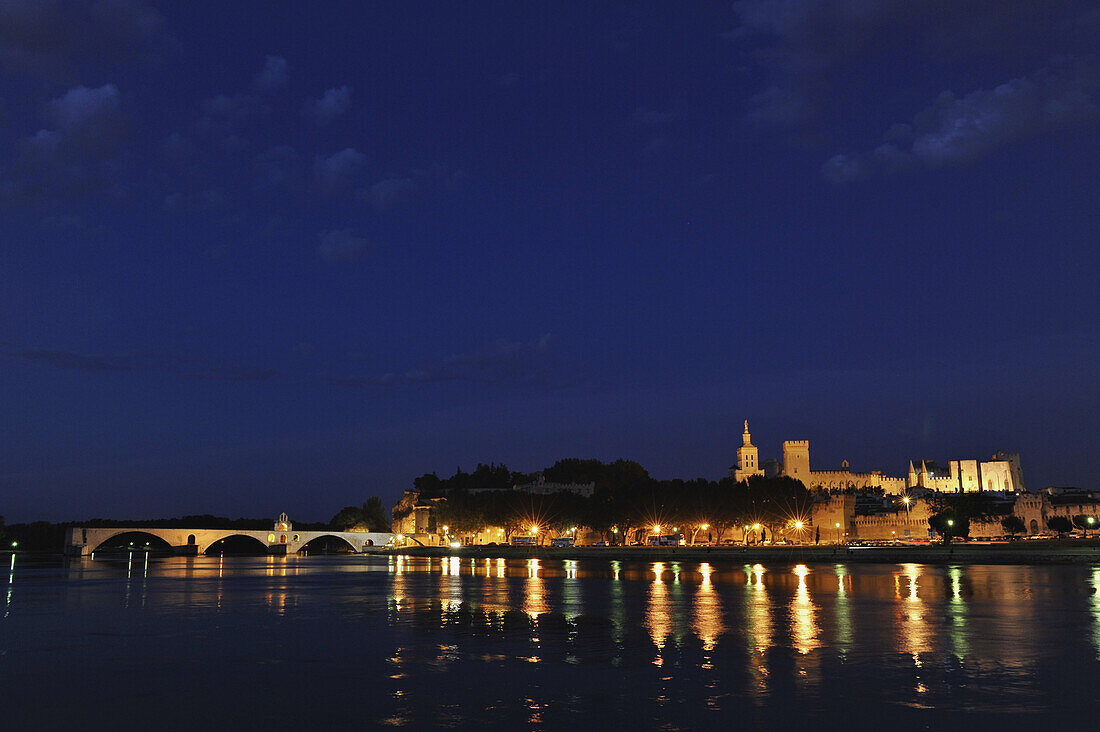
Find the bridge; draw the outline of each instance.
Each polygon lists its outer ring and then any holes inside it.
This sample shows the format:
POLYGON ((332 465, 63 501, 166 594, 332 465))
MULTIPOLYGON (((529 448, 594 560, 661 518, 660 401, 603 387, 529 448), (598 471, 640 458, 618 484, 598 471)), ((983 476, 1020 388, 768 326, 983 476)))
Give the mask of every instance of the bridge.
POLYGON ((89 555, 116 537, 133 534, 136 542, 144 535, 165 542, 173 553, 188 555, 203 554, 214 545, 231 538, 244 537, 255 541, 257 552, 282 555, 296 553, 318 539, 330 538, 345 542, 354 552, 361 553, 372 547, 392 544, 395 534, 383 532, 296 531, 285 513, 280 515, 271 530, 253 530, 232 528, 220 529, 159 528, 151 527, 71 527, 66 531, 65 554, 77 556, 89 555))

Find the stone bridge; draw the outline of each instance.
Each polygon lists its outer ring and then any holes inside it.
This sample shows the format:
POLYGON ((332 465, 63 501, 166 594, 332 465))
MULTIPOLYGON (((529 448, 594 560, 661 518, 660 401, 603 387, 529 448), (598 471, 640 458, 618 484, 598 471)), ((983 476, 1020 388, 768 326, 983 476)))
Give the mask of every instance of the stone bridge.
MULTIPOLYGON (((135 547, 142 534, 165 541, 175 554, 201 554, 218 542, 233 537, 247 537, 257 541, 257 550, 272 554, 294 554, 311 542, 326 537, 342 540, 356 552, 360 553, 374 546, 382 546, 393 542, 393 533, 319 531, 294 531, 285 519, 269 530, 160 528, 136 527, 89 528, 76 526, 67 530, 64 553, 79 556, 90 554, 112 538, 126 534, 136 534, 135 547)), ((144 549, 144 540, 140 545, 144 549)))

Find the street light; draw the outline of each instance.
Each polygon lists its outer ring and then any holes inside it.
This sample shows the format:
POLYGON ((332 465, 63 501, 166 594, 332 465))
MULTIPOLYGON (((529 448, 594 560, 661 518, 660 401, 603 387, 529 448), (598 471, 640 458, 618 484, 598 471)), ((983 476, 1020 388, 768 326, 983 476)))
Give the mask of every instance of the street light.
POLYGON ((836 521, 835 526, 837 533, 837 540, 836 542, 838 546, 840 543, 840 531, 841 525, 838 521, 837 523, 836 521))
POLYGON ((1083 529, 1083 538, 1087 539, 1087 534, 1088 528, 1094 524, 1096 520, 1096 518, 1092 516, 1086 516, 1086 524, 1083 529))

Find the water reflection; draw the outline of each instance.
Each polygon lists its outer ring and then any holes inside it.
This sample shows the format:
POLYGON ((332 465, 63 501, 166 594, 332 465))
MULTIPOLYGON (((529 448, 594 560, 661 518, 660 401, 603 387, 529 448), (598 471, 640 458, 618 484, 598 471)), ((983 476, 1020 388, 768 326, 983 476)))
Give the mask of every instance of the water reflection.
POLYGON ((767 653, 772 643, 772 612, 771 605, 764 582, 765 568, 758 563, 751 567, 747 579, 749 591, 745 593, 746 611, 746 629, 748 637, 749 665, 755 688, 754 700, 759 703, 768 690, 769 667, 767 653))
POLYGON ((645 620, 645 625, 649 630, 651 638, 658 651, 653 663, 660 666, 663 662, 660 652, 664 647, 667 638, 671 632, 672 626, 670 615, 671 610, 667 587, 662 578, 665 568, 664 563, 657 562, 652 565, 653 580, 650 585, 645 620))
MULTIPOLYGON (((361 726, 521 728, 531 723, 547 728, 714 728, 735 717, 747 727, 797 728, 810 716, 851 723, 851 689, 860 689, 860 712, 902 728, 974 725, 975 714, 1002 715, 984 725, 1017 726, 1056 711, 1083 711, 1100 679, 1100 567, 756 564, 542 559, 371 557, 161 558, 120 553, 43 569, 34 557, 10 557, 0 644, 0 680, 10 685, 47 676, 46 660, 64 652, 79 666, 118 664, 96 696, 135 706, 163 701, 165 688, 192 698, 228 693, 244 699, 251 688, 231 675, 203 675, 225 655, 277 673, 299 663, 294 685, 314 713, 333 708, 365 687, 373 691, 361 726), (117 673, 159 653, 169 654, 172 669, 159 676, 154 666, 119 687, 117 673), (20 572, 19 604, 12 602, 15 570, 20 572), (479 680, 468 684, 447 683, 452 678, 479 680)), ((73 706, 90 702, 77 688, 73 706)), ((9 727, 55 729, 56 723, 9 727)))
POLYGON ((836 643, 839 651, 843 657, 849 652, 852 645, 852 628, 850 590, 850 577, 847 567, 843 565, 835 565, 835 573, 838 581, 836 598, 834 603, 836 623, 836 643))
POLYGON ((693 602, 693 630, 701 640, 705 651, 713 651, 720 635, 724 632, 722 606, 712 581, 713 569, 709 563, 702 563, 699 568, 701 578, 699 587, 693 602))
POLYGON ((14 580, 14 574, 16 555, 14 550, 11 555, 6 595, 5 618, 10 617, 13 596, 14 580))
POLYGON ((816 608, 811 600, 806 581, 806 577, 809 571, 805 565, 799 564, 794 569, 794 573, 798 578, 798 584, 796 592, 791 602, 791 614, 794 646, 798 652, 804 655, 818 647, 818 628, 815 617, 816 608))
POLYGON ((1100 566, 1093 569, 1091 577, 1091 609, 1093 620, 1093 638, 1096 651, 1097 659, 1100 659, 1100 566))
POLYGON ((963 592, 963 569, 955 565, 948 568, 948 578, 950 585, 950 596, 947 602, 947 632, 953 652, 957 658, 964 659, 970 655, 967 626, 968 612, 967 604, 963 592))
POLYGON ((541 568, 540 560, 535 557, 527 561, 527 579, 524 585, 523 611, 534 620, 537 616, 548 611, 544 596, 545 590, 545 580, 539 576, 541 568))
POLYGON ((928 624, 924 615, 925 611, 919 595, 918 579, 920 575, 920 566, 915 564, 903 564, 901 573, 894 573, 895 589, 895 596, 899 601, 896 612, 899 645, 901 652, 911 656, 915 666, 920 667, 924 664, 921 656, 929 651, 929 637, 928 624))

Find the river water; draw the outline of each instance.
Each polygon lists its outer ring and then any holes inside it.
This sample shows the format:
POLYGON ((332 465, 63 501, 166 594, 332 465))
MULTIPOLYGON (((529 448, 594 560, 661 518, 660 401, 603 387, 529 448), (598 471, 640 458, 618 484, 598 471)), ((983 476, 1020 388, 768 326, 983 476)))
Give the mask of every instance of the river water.
POLYGON ((16 557, 4 571, 0 648, 0 717, 3 729, 86 729, 154 727, 180 730, 483 727, 506 729, 675 729, 816 727, 826 729, 1012 729, 1075 722, 1091 727, 1100 699, 1100 566, 743 564, 732 563, 371 557, 367 556, 149 558, 138 555, 90 559, 16 557))

